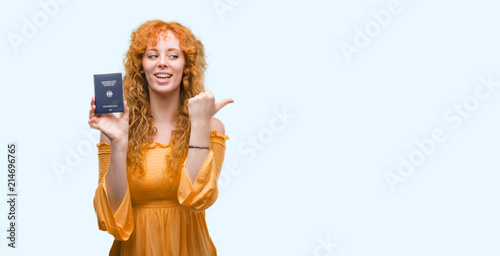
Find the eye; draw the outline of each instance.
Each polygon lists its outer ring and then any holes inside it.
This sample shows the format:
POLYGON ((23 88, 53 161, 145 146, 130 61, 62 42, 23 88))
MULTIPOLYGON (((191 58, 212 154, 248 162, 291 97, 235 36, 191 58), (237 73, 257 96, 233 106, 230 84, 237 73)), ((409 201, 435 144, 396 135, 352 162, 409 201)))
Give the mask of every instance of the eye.
POLYGON ((179 58, 179 56, 174 54, 175 55, 170 55, 171 58, 175 59, 179 58))
POLYGON ((152 54, 147 56, 149 57, 147 58, 153 59, 158 57, 158 55, 152 54))

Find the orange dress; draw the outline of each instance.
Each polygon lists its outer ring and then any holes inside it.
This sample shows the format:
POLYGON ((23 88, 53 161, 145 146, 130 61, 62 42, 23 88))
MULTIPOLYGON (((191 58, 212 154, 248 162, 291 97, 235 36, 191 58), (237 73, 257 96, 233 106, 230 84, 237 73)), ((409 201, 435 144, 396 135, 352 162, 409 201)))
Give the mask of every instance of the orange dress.
POLYGON ((194 183, 189 178, 186 167, 187 158, 182 166, 181 170, 172 183, 162 175, 164 170, 167 166, 164 156, 170 153, 171 147, 170 142, 163 144, 158 142, 142 145, 147 148, 145 160, 146 171, 141 183, 129 177, 127 192, 119 207, 113 215, 107 198, 106 175, 109 164, 111 151, 109 143, 98 143, 99 180, 94 199, 94 206, 97 217, 99 229, 110 233, 115 239, 111 248, 109 255, 181 256, 208 256, 217 255, 216 249, 210 237, 205 220, 205 210, 215 202, 218 196, 217 181, 223 164, 225 152, 225 141, 230 138, 213 130, 210 134, 210 150, 194 183))

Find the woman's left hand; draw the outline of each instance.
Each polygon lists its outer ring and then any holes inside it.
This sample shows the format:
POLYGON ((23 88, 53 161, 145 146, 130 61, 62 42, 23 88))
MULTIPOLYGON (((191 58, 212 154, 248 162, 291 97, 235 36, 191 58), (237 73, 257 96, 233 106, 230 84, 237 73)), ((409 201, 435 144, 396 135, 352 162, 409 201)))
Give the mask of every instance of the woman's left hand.
POLYGON ((228 104, 235 102, 231 99, 225 99, 215 104, 215 99, 213 94, 209 91, 205 91, 193 97, 188 100, 188 109, 190 118, 192 123, 209 123, 212 117, 222 108, 228 104))

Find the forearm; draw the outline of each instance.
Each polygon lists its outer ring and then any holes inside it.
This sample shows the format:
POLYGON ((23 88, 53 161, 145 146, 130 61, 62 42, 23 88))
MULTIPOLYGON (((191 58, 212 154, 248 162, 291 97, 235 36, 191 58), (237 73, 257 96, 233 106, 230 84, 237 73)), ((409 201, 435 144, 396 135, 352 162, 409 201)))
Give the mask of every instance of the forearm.
MULTIPOLYGON (((207 156, 210 150, 205 149, 193 148, 189 148, 187 158, 186 164, 186 168, 192 183, 194 184, 199 173, 203 163, 207 156)), ((210 122, 191 122, 191 129, 189 145, 208 147, 210 147, 210 122)))
POLYGON ((112 212, 115 213, 126 194, 127 188, 127 163, 126 165, 127 157, 128 139, 125 139, 121 141, 110 142, 110 146, 111 150, 110 161, 108 169, 106 176, 106 185, 108 196, 109 203, 111 208, 112 212))

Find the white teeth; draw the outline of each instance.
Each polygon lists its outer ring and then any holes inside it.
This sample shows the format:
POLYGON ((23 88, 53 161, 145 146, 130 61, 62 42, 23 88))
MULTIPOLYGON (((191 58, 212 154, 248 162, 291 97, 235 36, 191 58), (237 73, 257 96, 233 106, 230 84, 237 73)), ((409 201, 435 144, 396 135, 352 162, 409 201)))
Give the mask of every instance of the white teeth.
POLYGON ((157 74, 156 77, 161 78, 169 78, 173 75, 163 74, 157 74))

